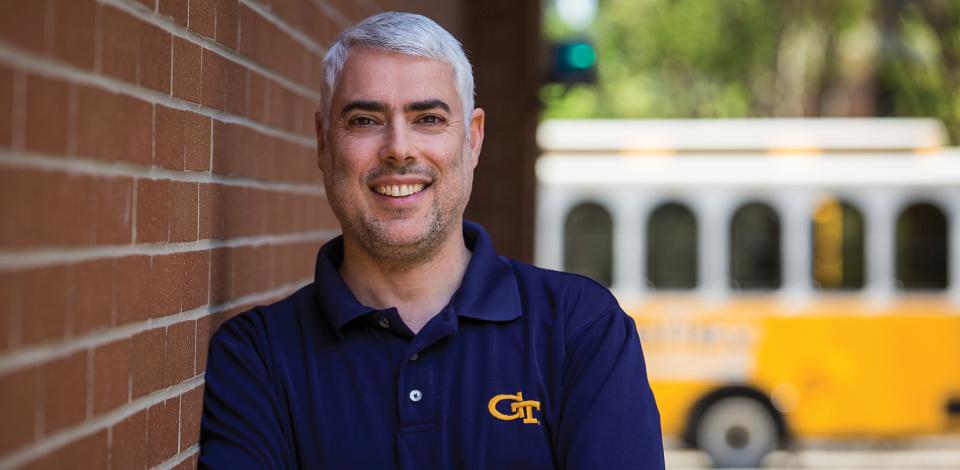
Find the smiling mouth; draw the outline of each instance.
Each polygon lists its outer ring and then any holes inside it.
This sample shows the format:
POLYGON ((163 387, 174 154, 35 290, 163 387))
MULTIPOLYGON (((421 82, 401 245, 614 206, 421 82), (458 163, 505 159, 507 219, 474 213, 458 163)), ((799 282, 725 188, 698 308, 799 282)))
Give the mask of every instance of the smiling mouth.
POLYGON ((393 197, 406 197, 418 193, 424 189, 427 186, 421 182, 416 184, 386 185, 375 186, 372 190, 382 195, 393 197))

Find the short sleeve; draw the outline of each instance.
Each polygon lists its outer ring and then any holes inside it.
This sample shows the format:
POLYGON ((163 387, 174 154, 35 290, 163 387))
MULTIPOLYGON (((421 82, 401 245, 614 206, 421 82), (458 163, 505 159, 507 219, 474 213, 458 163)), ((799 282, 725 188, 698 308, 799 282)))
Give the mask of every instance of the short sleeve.
POLYGON ((199 468, 220 469, 271 469, 296 468, 295 461, 280 421, 280 406, 275 389, 271 385, 264 362, 240 332, 236 322, 232 321, 224 325, 210 341, 201 429, 199 468))
POLYGON ((617 307, 597 317, 572 335, 566 345, 560 416, 555 451, 556 462, 564 469, 641 469, 660 470, 665 468, 659 414, 647 377, 643 354, 634 321, 617 307))

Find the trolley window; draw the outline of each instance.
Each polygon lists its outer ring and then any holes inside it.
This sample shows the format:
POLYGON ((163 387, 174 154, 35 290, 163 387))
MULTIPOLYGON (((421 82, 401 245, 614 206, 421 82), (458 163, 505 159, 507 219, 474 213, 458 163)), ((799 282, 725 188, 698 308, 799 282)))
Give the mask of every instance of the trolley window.
POLYGON ((646 268, 648 284, 655 289, 694 289, 697 285, 697 222, 692 212, 682 204, 672 202, 661 205, 652 212, 647 225, 646 268))
POLYGON ((947 268, 948 252, 947 244, 948 236, 947 220, 943 212, 931 203, 920 203, 909 206, 901 213, 897 221, 896 238, 896 265, 897 279, 901 287, 906 290, 945 289, 948 283, 948 272, 947 268))
POLYGON ((832 199, 822 203, 815 211, 812 222, 813 243, 812 270, 815 287, 825 290, 842 290, 859 289, 864 286, 864 231, 863 218, 859 211, 847 203, 832 199))
POLYGON ((613 235, 613 227, 611 215, 604 207, 595 203, 582 203, 571 210, 566 219, 564 233, 564 270, 585 275, 609 287, 612 283, 613 235))
POLYGON ((779 288, 781 284, 781 254, 780 245, 781 231, 779 219, 775 211, 767 205, 760 203, 749 203, 740 207, 733 216, 730 228, 730 283, 732 288, 747 290, 766 290, 779 288))

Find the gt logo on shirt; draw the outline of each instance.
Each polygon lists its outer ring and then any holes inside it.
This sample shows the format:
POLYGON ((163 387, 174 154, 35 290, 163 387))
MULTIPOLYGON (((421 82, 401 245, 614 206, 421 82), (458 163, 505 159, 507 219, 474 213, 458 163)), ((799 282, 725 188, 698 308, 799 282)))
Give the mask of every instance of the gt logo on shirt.
POLYGON ((533 409, 540 410, 540 402, 533 400, 524 400, 521 391, 514 394, 498 394, 491 398, 488 403, 488 410, 495 418, 506 421, 509 421, 523 418, 523 423, 530 424, 538 424, 539 422, 533 415, 533 409), (513 401, 510 405, 510 411, 514 413, 509 415, 499 411, 497 407, 499 402, 509 400, 513 401))

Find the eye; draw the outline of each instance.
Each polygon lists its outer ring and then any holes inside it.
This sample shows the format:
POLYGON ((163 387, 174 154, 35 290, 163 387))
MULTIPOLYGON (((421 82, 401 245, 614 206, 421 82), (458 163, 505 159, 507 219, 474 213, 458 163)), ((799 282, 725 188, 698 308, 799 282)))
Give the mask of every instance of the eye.
POLYGON ((376 121, 369 117, 365 116, 359 116, 352 118, 349 122, 352 127, 368 127, 376 124, 376 121))
POLYGON ((425 115, 420 118, 417 122, 430 126, 435 126, 440 125, 446 122, 444 118, 440 116, 436 115, 425 115))

